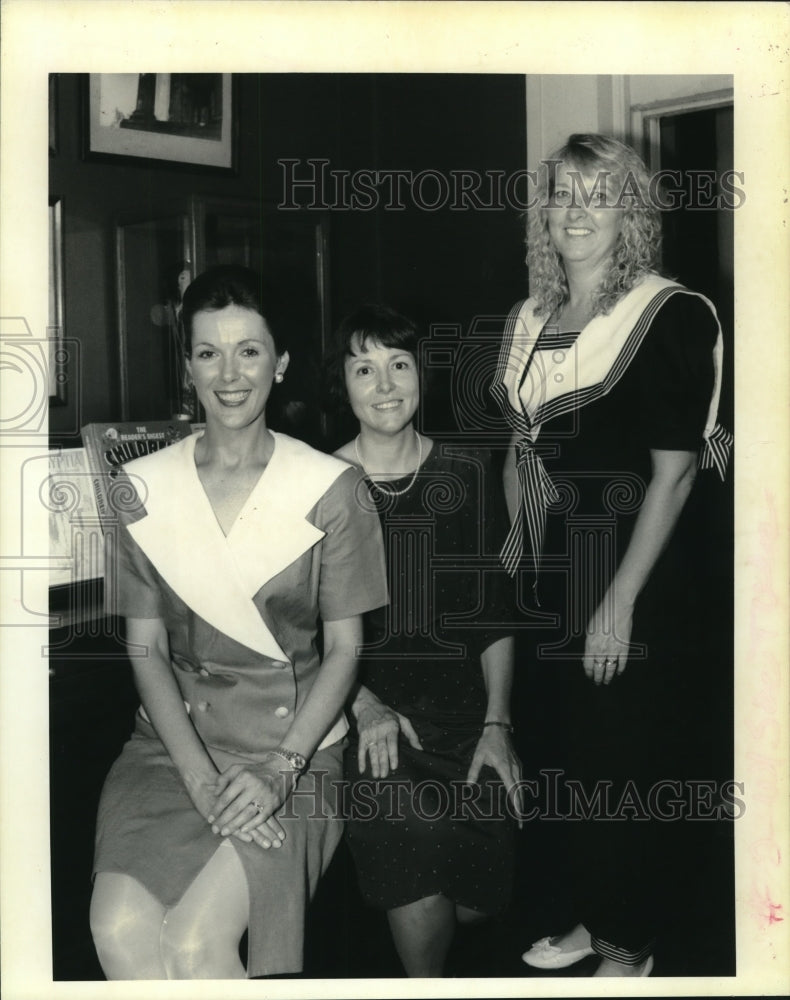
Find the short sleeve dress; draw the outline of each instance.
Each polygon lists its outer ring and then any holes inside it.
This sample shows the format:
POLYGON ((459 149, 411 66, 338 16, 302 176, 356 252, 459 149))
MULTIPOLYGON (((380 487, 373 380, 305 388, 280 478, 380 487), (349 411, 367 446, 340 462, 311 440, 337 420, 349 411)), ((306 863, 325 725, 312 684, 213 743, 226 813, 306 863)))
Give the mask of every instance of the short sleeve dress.
MULTIPOLYGON (((610 685, 597 686, 585 677, 581 662, 588 622, 605 595, 629 543, 652 476, 651 451, 701 452, 715 394, 715 349, 719 332, 715 313, 702 297, 677 288, 664 293, 637 342, 632 337, 604 368, 604 382, 577 390, 577 404, 553 415, 551 399, 543 404, 534 446, 551 487, 535 593, 525 616, 522 654, 533 696, 523 708, 536 766, 562 775, 562 806, 572 817, 573 846, 563 872, 580 898, 581 920, 601 944, 601 953, 622 961, 648 954, 657 916, 656 902, 663 869, 659 849, 657 823, 649 823, 645 804, 656 781, 684 778, 691 764, 684 750, 698 704, 692 693, 700 665, 694 658, 704 643, 693 615, 695 580, 700 580, 696 540, 683 516, 636 602, 628 666, 610 685), (588 802, 603 803, 601 810, 586 822, 588 802), (633 795, 629 806, 618 816, 617 807, 624 793, 633 795), (569 780, 584 796, 569 792, 569 780)), ((525 370, 511 370, 511 375, 533 399, 550 396, 552 381, 573 377, 583 383, 582 334, 543 327, 525 370)), ((522 592, 531 596, 534 568, 527 558, 522 568, 522 592)))
MULTIPOLYGON (((227 537, 222 533, 197 476, 194 460, 195 436, 129 465, 114 487, 115 507, 124 506, 107 582, 112 612, 129 617, 161 618, 167 627, 173 672, 195 728, 219 770, 239 761, 253 768, 265 752, 279 746, 321 668, 316 643, 319 620, 347 619, 387 602, 380 527, 376 516, 355 502, 357 474, 347 466, 282 434, 276 434, 274 454, 227 537)), ((221 842, 194 807, 165 749, 141 707, 134 732, 107 777, 98 812, 94 872, 123 872, 139 880, 164 906, 174 906, 221 842)), ((250 891, 248 973, 250 977, 293 973, 301 971, 305 908, 343 833, 331 782, 340 779, 343 738, 349 726, 341 713, 328 731, 281 815, 287 836, 281 850, 270 851, 230 838, 243 864, 250 891)))
MULTIPOLYGON (((628 368, 610 392, 587 404, 543 423, 537 439, 543 453, 543 464, 559 495, 549 507, 538 597, 541 608, 561 608, 575 619, 568 623, 568 651, 572 656, 583 649, 585 616, 597 606, 630 542, 631 534, 652 475, 651 450, 700 452, 714 383, 713 348, 718 330, 715 318, 702 299, 686 294, 674 294, 661 306, 628 368), (582 605, 570 598, 583 579, 586 604, 582 605), (582 536, 599 550, 585 553, 582 536)), ((661 582, 664 559, 640 596, 641 619, 647 615, 647 607, 670 598, 661 582)), ((579 333, 557 334, 546 328, 540 335, 539 350, 555 352, 571 351, 579 333)))
POLYGON ((387 705, 410 719, 424 748, 416 751, 400 736, 398 769, 379 781, 358 771, 356 734, 346 752, 348 839, 365 901, 376 908, 390 909, 439 893, 461 905, 492 915, 508 904, 513 869, 514 827, 502 785, 492 768, 484 767, 477 787, 464 784, 486 712, 487 701, 480 656, 493 643, 509 634, 513 615, 509 585, 497 557, 507 526, 501 484, 485 451, 435 444, 411 487, 409 477, 369 489, 370 501, 378 507, 383 530, 391 600, 389 606, 366 615, 366 645, 361 661, 361 680, 387 705))

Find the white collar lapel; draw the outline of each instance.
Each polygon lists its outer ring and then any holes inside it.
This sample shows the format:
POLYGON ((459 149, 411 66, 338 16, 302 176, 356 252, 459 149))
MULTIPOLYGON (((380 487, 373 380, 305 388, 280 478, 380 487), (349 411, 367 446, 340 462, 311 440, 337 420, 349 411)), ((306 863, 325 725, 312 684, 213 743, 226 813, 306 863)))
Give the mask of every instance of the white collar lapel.
POLYGON ((537 401, 533 399, 530 389, 533 385, 540 386, 541 380, 536 381, 528 374, 529 384, 525 391, 524 383, 527 370, 532 371, 532 365, 540 362, 540 357, 534 353, 539 335, 546 321, 534 313, 534 299, 526 299, 514 322, 509 349, 509 354, 502 377, 507 393, 507 398, 514 413, 524 413, 530 422, 537 408, 537 401))
POLYGON ((270 579, 322 537, 323 532, 304 521, 304 516, 346 466, 278 433, 274 455, 251 494, 227 539, 223 534, 197 474, 193 455, 198 434, 126 466, 145 506, 146 516, 129 527, 129 531, 170 587, 197 614, 220 631, 249 648, 276 659, 288 660, 253 602, 254 595, 270 579), (307 457, 318 457, 323 476, 312 472, 307 457))
POLYGON ((267 467, 251 493, 229 534, 227 540, 250 597, 269 581, 320 540, 325 533, 304 519, 332 483, 348 466, 337 459, 314 450, 302 442, 280 433, 272 432, 275 439, 275 448, 267 467))
POLYGON ((721 387, 722 335, 713 303, 704 296, 670 280, 651 273, 619 302, 610 315, 595 317, 580 333, 571 347, 535 349, 546 320, 535 314, 533 299, 523 303, 514 321, 508 320, 508 329, 497 371, 496 391, 506 393, 512 411, 510 417, 518 430, 536 440, 543 422, 588 403, 608 393, 627 369, 643 340, 656 313, 669 295, 679 292, 696 295, 705 301, 716 320, 718 331, 714 352, 714 388, 704 434, 706 440, 715 434, 718 405, 721 387))
POLYGON ((535 344, 545 322, 536 319, 531 311, 526 317, 529 334, 529 350, 533 353, 529 373, 521 382, 520 398, 532 424, 538 426, 547 420, 586 404, 608 393, 626 370, 645 336, 655 313, 668 295, 685 289, 676 283, 655 275, 649 275, 619 301, 610 314, 597 316, 586 325, 571 346, 557 350, 549 345, 535 352, 535 344), (528 390, 535 387, 531 398, 528 390))

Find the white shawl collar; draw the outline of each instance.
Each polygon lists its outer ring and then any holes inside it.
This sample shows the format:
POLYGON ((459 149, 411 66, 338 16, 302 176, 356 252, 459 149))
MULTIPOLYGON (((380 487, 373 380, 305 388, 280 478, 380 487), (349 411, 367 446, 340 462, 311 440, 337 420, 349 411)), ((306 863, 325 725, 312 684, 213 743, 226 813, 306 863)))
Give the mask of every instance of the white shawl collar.
MULTIPOLYGON (((546 420, 579 407, 608 393, 627 369, 643 340, 657 311, 669 295, 676 293, 694 294, 705 301, 719 324, 714 306, 707 298, 659 275, 648 275, 617 304, 609 315, 596 317, 583 328, 571 348, 536 350, 537 340, 547 320, 535 314, 533 299, 526 300, 508 330, 508 343, 504 344, 498 375, 504 386, 512 412, 526 417, 532 439, 536 440, 541 424, 546 420)), ((714 352, 715 384, 705 431, 706 437, 711 433, 716 422, 721 383, 722 338, 720 327, 714 352)))
POLYGON ((275 444, 273 455, 226 537, 222 531, 198 476, 193 456, 199 435, 192 435, 167 448, 129 463, 125 468, 135 486, 147 515, 129 526, 130 533, 167 583, 194 612, 220 631, 249 648, 278 660, 289 660, 261 616, 252 599, 260 588, 321 539, 325 533, 305 520, 305 516, 348 465, 283 434, 273 433, 275 444))

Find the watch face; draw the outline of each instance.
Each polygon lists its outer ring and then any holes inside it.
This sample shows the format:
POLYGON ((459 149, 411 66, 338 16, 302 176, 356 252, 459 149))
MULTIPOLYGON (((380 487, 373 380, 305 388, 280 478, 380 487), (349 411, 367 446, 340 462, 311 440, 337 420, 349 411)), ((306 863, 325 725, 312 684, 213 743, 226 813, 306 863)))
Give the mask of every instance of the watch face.
POLYGON ((301 772, 306 769, 307 763, 304 757, 300 754, 294 751, 290 751, 285 749, 280 749, 279 752, 289 763, 293 769, 301 772))

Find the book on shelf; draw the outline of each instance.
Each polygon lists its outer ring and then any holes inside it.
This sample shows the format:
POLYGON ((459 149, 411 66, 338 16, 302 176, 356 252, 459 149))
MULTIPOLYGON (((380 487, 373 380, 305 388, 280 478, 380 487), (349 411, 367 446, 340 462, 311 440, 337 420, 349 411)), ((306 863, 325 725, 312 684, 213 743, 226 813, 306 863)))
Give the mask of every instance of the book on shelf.
POLYGON ((162 449, 192 434, 191 424, 186 420, 164 420, 164 421, 96 423, 88 424, 81 429, 82 440, 87 456, 99 518, 104 529, 117 520, 117 505, 128 499, 122 495, 113 495, 113 485, 121 467, 132 460, 162 449))
POLYGON ((104 572, 104 556, 102 532, 85 448, 75 448, 49 452, 46 489, 38 491, 47 508, 49 522, 50 586, 58 586, 101 578, 104 572))

